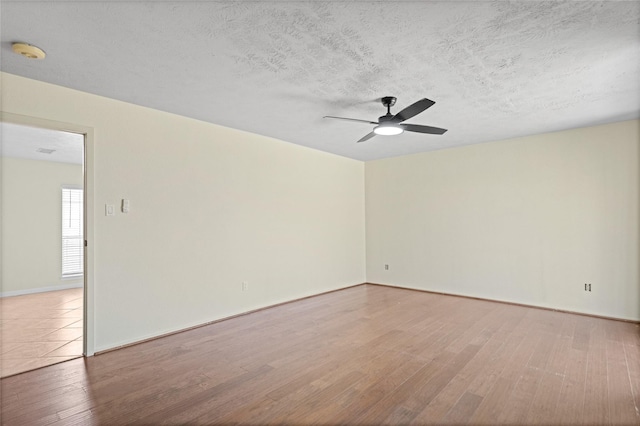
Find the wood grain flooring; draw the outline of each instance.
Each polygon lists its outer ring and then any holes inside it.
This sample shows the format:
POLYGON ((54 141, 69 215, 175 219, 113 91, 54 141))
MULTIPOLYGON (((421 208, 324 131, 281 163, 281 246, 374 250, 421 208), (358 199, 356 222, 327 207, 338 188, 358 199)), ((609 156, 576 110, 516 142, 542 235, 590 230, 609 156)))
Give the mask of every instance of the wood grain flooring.
POLYGON ((112 425, 313 424, 336 425, 360 424, 609 425, 640 425, 640 332, 637 324, 485 301, 370 285, 363 285, 279 306, 86 359, 78 359, 1 380, 2 425, 112 425))

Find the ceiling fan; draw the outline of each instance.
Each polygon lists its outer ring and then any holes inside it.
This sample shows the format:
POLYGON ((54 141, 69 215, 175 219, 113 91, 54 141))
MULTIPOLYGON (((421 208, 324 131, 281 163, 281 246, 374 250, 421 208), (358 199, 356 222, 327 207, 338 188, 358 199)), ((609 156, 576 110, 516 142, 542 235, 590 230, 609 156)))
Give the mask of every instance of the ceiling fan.
POLYGON ((338 119, 378 125, 371 132, 357 141, 358 143, 368 140, 377 135, 397 135, 407 131, 421 133, 442 135, 448 130, 446 129, 422 125, 408 124, 404 124, 403 122, 424 111, 436 103, 426 98, 420 100, 407 107, 393 116, 390 112, 390 108, 396 104, 396 97, 387 96, 380 99, 382 103, 387 109, 387 114, 380 117, 378 122, 349 118, 330 116, 325 116, 324 118, 338 119))

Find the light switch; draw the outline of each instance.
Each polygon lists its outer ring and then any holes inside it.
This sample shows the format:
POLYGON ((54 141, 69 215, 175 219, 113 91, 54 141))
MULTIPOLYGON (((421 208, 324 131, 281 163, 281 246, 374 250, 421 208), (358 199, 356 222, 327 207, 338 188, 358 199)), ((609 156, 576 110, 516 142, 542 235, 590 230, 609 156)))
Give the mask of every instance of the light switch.
POLYGON ((122 199, 122 212, 124 213, 129 213, 130 203, 128 199, 122 199))
POLYGON ((105 215, 108 216, 114 216, 115 212, 115 210, 114 205, 105 204, 105 215))

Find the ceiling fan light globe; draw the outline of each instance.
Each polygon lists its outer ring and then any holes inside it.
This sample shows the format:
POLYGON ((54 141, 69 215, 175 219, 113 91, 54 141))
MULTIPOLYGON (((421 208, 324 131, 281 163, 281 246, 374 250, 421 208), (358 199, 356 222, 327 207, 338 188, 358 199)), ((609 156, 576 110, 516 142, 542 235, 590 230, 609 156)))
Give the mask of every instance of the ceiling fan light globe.
POLYGON ((400 127, 396 126, 382 125, 381 125, 374 127, 373 132, 378 135, 397 135, 403 133, 404 130, 400 127))

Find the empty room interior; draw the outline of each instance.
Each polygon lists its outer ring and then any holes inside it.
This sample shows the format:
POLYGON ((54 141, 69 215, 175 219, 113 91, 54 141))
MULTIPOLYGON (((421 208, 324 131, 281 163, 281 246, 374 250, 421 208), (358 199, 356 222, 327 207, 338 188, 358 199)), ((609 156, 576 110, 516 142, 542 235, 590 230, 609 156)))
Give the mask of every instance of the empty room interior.
POLYGON ((0 305, 2 312, 2 349, 0 355, 0 378, 83 356, 83 240, 82 235, 83 201, 83 155, 84 137, 79 134, 1 122, 2 136, 3 220, 3 275, 0 305))
POLYGON ((2 425, 420 424, 640 425, 640 3, 604 1, 486 2, 130 2, 2 1, 0 71, 2 227, 0 306, 0 421, 2 425), (77 157, 67 161, 53 159, 73 145, 77 157))

